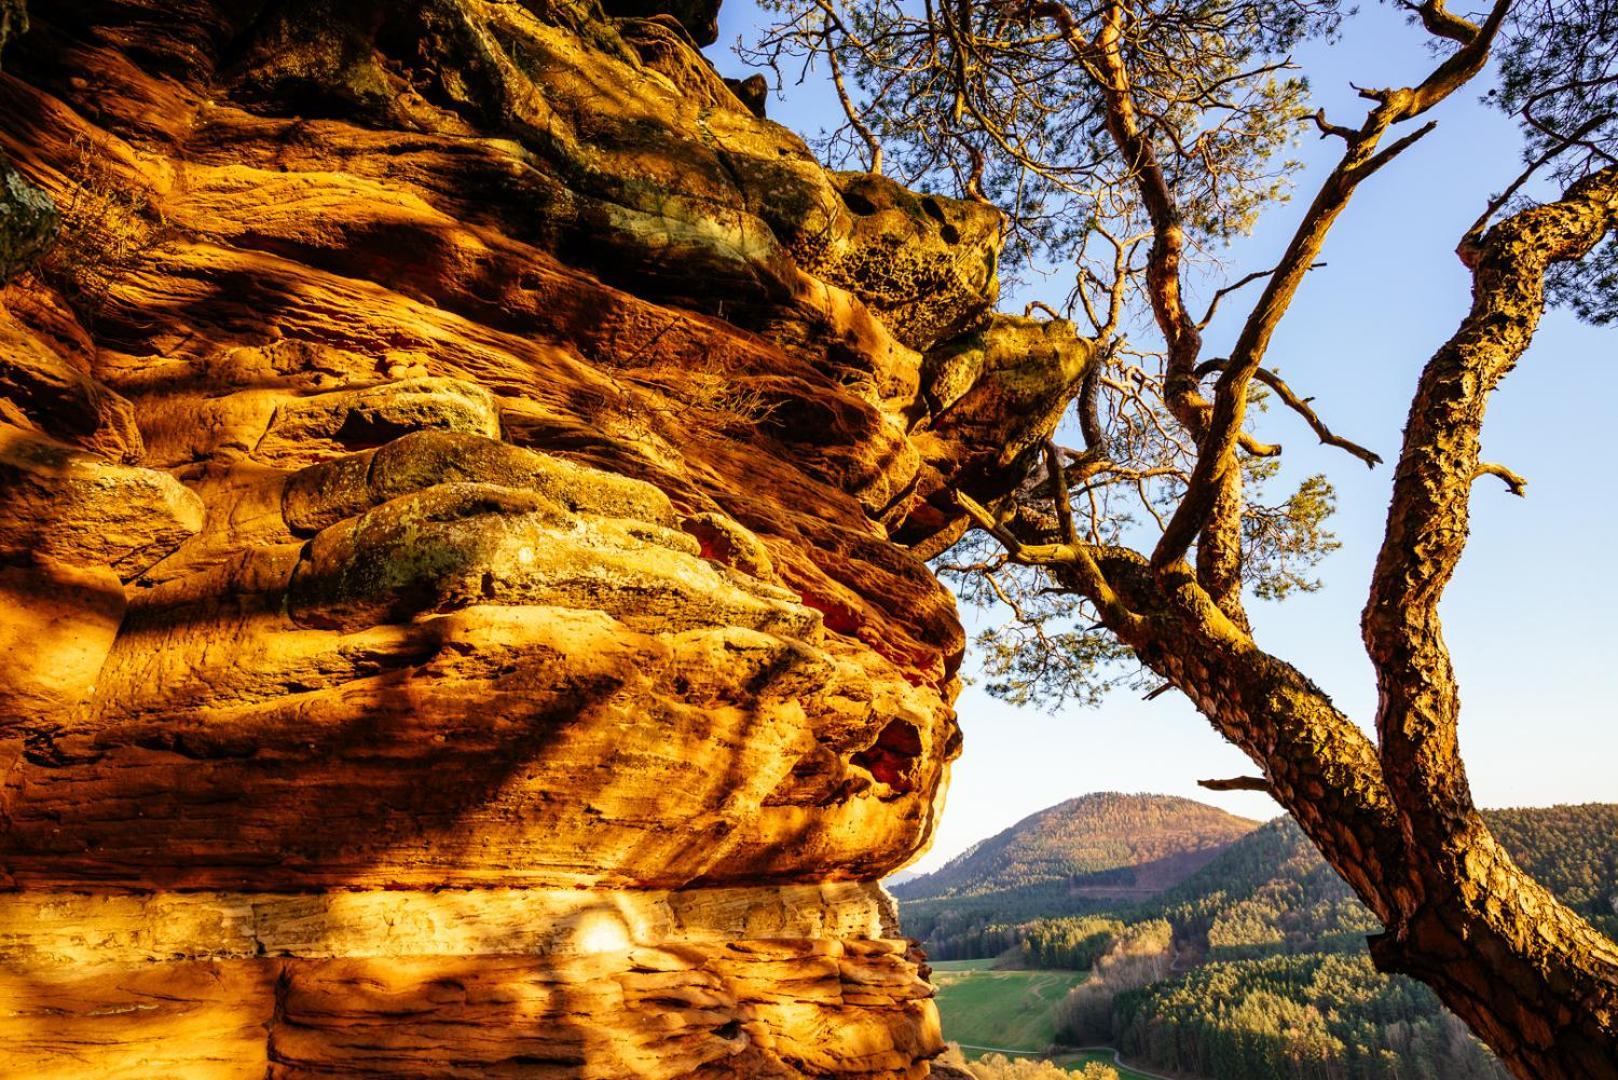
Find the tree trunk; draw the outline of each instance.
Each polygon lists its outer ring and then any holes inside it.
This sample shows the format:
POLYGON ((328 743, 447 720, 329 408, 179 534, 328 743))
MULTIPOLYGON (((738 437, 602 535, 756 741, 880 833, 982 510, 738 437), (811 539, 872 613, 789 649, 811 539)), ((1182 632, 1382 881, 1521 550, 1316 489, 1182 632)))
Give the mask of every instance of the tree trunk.
POLYGON ((1384 771, 1411 857, 1405 899, 1372 952, 1380 967, 1422 978, 1522 1077, 1618 1077, 1618 948, 1521 871, 1493 838, 1474 806, 1458 747, 1460 696, 1438 614, 1439 601, 1465 550, 1472 486, 1482 475, 1504 475, 1511 490, 1521 493, 1521 479, 1479 459, 1486 400, 1530 345, 1544 306, 1544 277, 1551 262, 1582 257, 1618 223, 1618 169, 1605 169, 1572 186, 1559 201, 1520 211, 1462 249, 1474 273, 1474 305, 1454 335, 1424 369, 1410 412, 1385 533, 1363 619, 1364 638, 1379 679, 1377 730, 1384 771))
POLYGON ((1383 543, 1362 626, 1380 689, 1375 743, 1298 670, 1257 647, 1244 619, 1183 559, 1078 541, 1071 525, 1064 483, 1054 484, 1062 543, 1025 543, 964 495, 961 502, 978 524, 999 538, 1013 561, 1046 568, 1063 590, 1089 599, 1105 625, 1147 665, 1188 695, 1216 728, 1261 766, 1266 786, 1387 929, 1370 943, 1378 967, 1422 980, 1524 1080, 1618 1080, 1618 947, 1522 871, 1499 846, 1473 805, 1458 750, 1459 695, 1436 609, 1465 548, 1471 487, 1480 476, 1499 475, 1516 491, 1523 482, 1508 470, 1479 461, 1479 442, 1486 399, 1530 344, 1544 304, 1544 275, 1552 261, 1580 258, 1618 225, 1618 167, 1576 183, 1559 201, 1519 212, 1462 249, 1475 275, 1473 308, 1453 338, 1427 364, 1411 409, 1383 543))
POLYGON ((1523 1080, 1618 1080, 1618 948, 1510 861, 1479 819, 1454 861, 1412 848, 1384 775, 1377 746, 1296 668, 1262 651, 1207 598, 1183 563, 1174 574, 1154 574, 1138 553, 1110 548, 1097 560, 1128 606, 1148 617, 1119 633, 1148 666, 1186 692, 1217 729, 1261 766, 1273 794, 1389 931, 1371 941, 1372 960, 1384 971, 1403 973, 1427 983, 1523 1080))

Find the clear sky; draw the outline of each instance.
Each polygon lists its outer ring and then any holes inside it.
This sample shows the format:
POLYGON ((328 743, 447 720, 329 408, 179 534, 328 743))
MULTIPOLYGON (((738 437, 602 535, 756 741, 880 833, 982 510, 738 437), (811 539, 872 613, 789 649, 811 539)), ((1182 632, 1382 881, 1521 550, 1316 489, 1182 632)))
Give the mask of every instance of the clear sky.
MULTIPOLYGON (((1530 351, 1491 403, 1484 435, 1484 459, 1504 463, 1529 479, 1528 498, 1516 499, 1486 477, 1474 492, 1472 540, 1441 610, 1463 692, 1462 747, 1475 796, 1485 807, 1618 800, 1618 631, 1618 578, 1604 562, 1618 530, 1610 433, 1618 415, 1606 386, 1618 357, 1618 328, 1591 328, 1552 310, 1530 351)), ((1514 123, 1477 101, 1482 88, 1447 101, 1434 112, 1439 128, 1359 190, 1275 339, 1270 355, 1276 367, 1336 431, 1394 460, 1411 394, 1424 361, 1455 329, 1469 302, 1469 277, 1452 252, 1459 236, 1520 167, 1514 123)), ((1068 709, 1057 715, 1005 705, 970 687, 957 704, 965 737, 934 846, 913 868, 930 871, 971 844, 1048 805, 1094 790, 1146 791, 1183 795, 1262 819, 1279 811, 1266 795, 1204 792, 1195 780, 1254 771, 1178 693, 1145 702, 1123 693, 1095 710, 1068 709)), ((1352 717, 1370 723, 1376 691, 1357 625, 1390 498, 1391 465, 1370 471, 1344 453, 1320 446, 1294 414, 1272 408, 1259 434, 1284 444, 1288 473, 1296 478, 1324 471, 1338 488, 1338 512, 1332 526, 1343 546, 1322 564, 1323 590, 1284 602, 1251 604, 1260 645, 1302 668, 1352 717)), ((1348 85, 1412 86, 1433 64, 1420 32, 1384 5, 1369 5, 1347 21, 1340 42, 1311 44, 1296 56, 1333 122, 1358 125, 1365 106, 1348 85)), ((1307 139, 1298 201, 1274 208, 1253 235, 1228 253, 1236 274, 1273 265, 1339 144, 1307 139)), ((786 100, 770 99, 771 118, 809 134, 837 123, 836 103, 814 87, 788 87, 786 100)), ((725 0, 719 43, 707 51, 725 75, 746 73, 729 47, 761 18, 750 0, 725 0)), ((1222 355, 1245 308, 1231 301, 1210 331, 1206 355, 1222 355)), ((962 608, 969 634, 993 614, 962 608)), ((1069 282, 1055 281, 1050 292, 1065 295, 1069 282)))

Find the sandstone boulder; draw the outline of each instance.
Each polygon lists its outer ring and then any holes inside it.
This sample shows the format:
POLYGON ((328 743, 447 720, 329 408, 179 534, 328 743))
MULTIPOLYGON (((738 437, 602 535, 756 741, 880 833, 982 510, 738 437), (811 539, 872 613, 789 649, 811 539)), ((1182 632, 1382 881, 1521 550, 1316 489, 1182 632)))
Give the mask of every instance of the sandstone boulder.
POLYGON ((947 491, 963 482, 986 499, 1014 487, 1087 366, 1088 348, 1067 327, 993 317, 1000 222, 992 210, 823 169, 800 139, 743 104, 695 48, 711 36, 713 5, 601 9, 571 0, 271 0, 264 4, 61 1, 40 7, 0 81, 0 154, 60 208, 66 243, 138 216, 127 251, 90 266, 94 297, 57 274, 17 274, 0 298, 0 761, 0 1075, 34 1076, 923 1077, 943 1045, 924 972, 877 881, 926 846, 960 739, 952 708, 964 639, 951 599, 912 550, 958 527, 947 491))

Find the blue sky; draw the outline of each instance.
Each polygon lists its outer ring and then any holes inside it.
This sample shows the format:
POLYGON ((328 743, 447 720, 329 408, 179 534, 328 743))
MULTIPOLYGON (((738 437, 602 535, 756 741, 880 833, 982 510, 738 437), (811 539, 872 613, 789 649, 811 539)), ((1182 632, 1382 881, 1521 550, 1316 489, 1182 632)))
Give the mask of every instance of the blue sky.
MULTIPOLYGON (((1486 478, 1474 493, 1472 540, 1441 610, 1463 694, 1462 747, 1475 796, 1486 807, 1618 800, 1618 632, 1618 577, 1597 572, 1618 530, 1607 430, 1618 418, 1604 384, 1618 355, 1618 330, 1591 328, 1552 310, 1530 351, 1490 404, 1483 457, 1506 464, 1529 479, 1528 498, 1517 499, 1486 478)), ((1483 86, 1438 107, 1438 129, 1359 190, 1275 339, 1270 360, 1337 432, 1394 459, 1410 398, 1425 359, 1452 334, 1469 301, 1469 277, 1452 252, 1458 237, 1519 168, 1515 125, 1477 100, 1483 86)), ((1147 703, 1122 693, 1095 710, 1068 709, 1057 715, 1005 705, 970 687, 957 704, 966 740, 933 848, 915 867, 931 870, 970 844, 1048 805, 1096 789, 1180 794, 1258 818, 1279 812, 1267 797, 1252 793, 1215 794, 1196 787, 1195 779, 1253 771, 1177 693, 1147 703)), ((1392 467, 1369 470, 1342 452, 1319 446, 1295 415, 1272 408, 1259 433, 1284 445, 1288 476, 1326 472, 1338 490, 1333 527, 1343 546, 1322 565, 1323 590, 1278 604, 1253 601, 1252 612, 1260 645, 1301 667, 1350 715, 1368 724, 1376 701, 1372 672, 1359 638, 1358 619, 1386 514, 1392 467)), ((1370 5, 1346 23, 1340 42, 1311 44, 1296 56, 1333 122, 1358 125, 1365 106, 1349 85, 1412 85, 1432 64, 1421 33, 1384 5, 1370 5)), ((1296 201, 1273 209, 1255 232, 1228 252, 1235 275, 1272 265, 1338 146, 1310 138, 1297 148, 1306 165, 1296 201)), ((805 134, 836 123, 835 101, 807 85, 770 102, 771 117, 805 134)), ((745 73, 729 46, 756 27, 760 14, 750 2, 728 0, 721 14, 721 39, 707 51, 726 75, 745 73)), ((1245 308, 1233 301, 1210 330, 1206 355, 1222 355, 1245 308)), ((969 633, 982 629, 991 613, 962 608, 969 633)))

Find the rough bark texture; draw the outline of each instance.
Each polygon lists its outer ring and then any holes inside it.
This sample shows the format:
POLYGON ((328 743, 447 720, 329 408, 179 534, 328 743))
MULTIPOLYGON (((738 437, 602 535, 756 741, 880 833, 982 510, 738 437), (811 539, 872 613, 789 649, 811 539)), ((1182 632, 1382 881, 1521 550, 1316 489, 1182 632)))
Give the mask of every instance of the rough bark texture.
POLYGON ((1544 275, 1551 262, 1581 257, 1618 225, 1618 169, 1608 169, 1576 184, 1560 200, 1514 214, 1462 250, 1474 273, 1474 305, 1457 332, 1428 363, 1412 403, 1384 539, 1363 621, 1365 641, 1379 676, 1377 727, 1386 781, 1410 852, 1395 918, 1372 952, 1384 968, 1414 974, 1430 984, 1520 1075, 1550 1079, 1618 1076, 1618 946, 1560 905, 1548 891, 1520 870, 1491 835, 1473 805, 1458 747, 1460 696, 1438 616, 1439 600, 1465 549, 1472 486, 1484 473, 1479 443, 1488 397, 1528 347, 1544 308, 1544 275))
POLYGON ((66 0, 37 9, 0 75, 0 149, 16 170, 0 230, 30 264, 0 295, 0 1003, 0 1073, 9 1076, 923 1076, 941 1043, 929 989, 876 881, 926 844, 959 738, 951 710, 963 640, 950 597, 893 537, 920 544, 949 523, 938 493, 960 482, 990 498, 1014 487, 1076 387, 1092 351, 1065 326, 990 318, 1001 223, 992 211, 822 169, 798 139, 747 109, 692 46, 712 8, 618 19, 569 0, 239 3, 66 0), (62 218, 54 248, 40 219, 43 191, 62 218))

